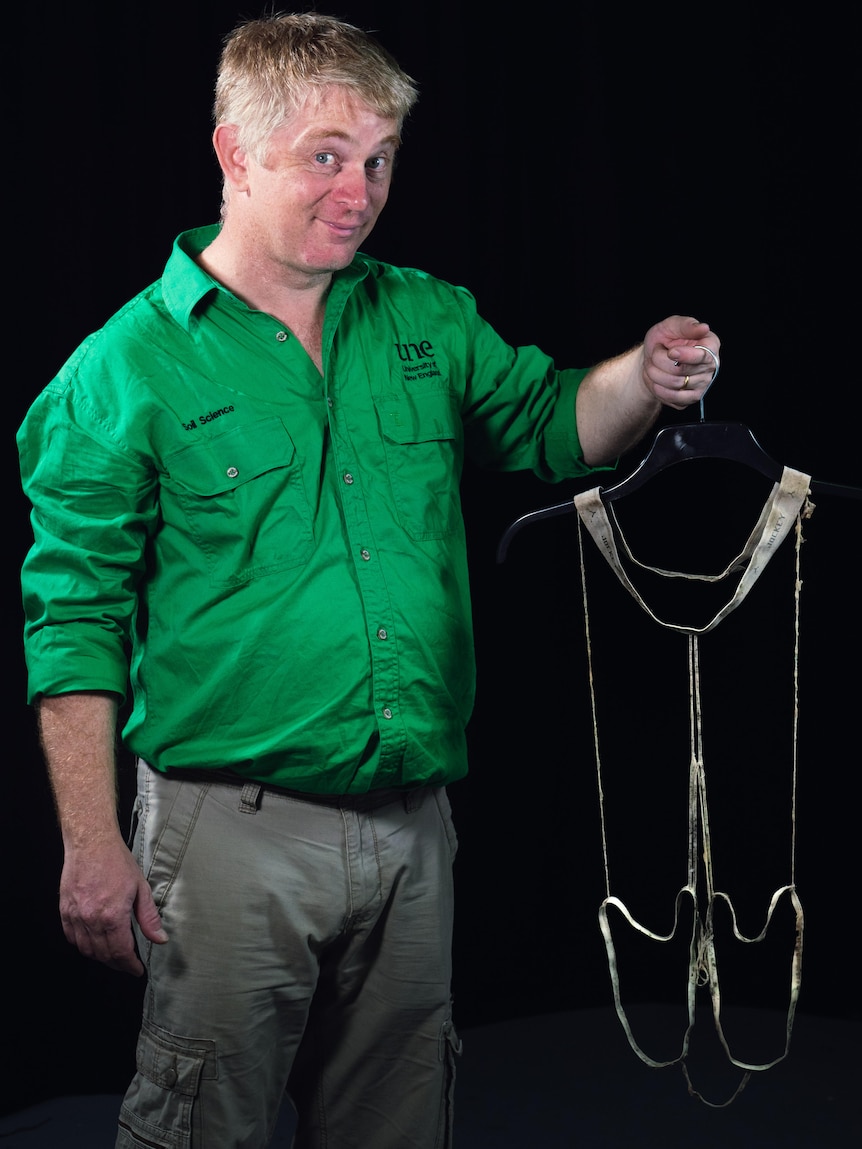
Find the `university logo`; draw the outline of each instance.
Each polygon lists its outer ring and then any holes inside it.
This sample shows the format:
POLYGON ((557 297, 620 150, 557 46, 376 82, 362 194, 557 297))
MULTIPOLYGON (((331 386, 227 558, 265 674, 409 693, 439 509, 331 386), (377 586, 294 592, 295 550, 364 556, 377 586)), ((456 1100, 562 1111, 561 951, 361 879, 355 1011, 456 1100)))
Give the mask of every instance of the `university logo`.
POLYGON ((395 346, 400 359, 406 363, 412 363, 432 357, 434 354, 433 344, 428 340, 423 340, 418 343, 396 343, 395 346))
POLYGON ((402 364, 403 379, 405 383, 441 376, 441 372, 434 357, 434 348, 430 340, 422 340, 418 342, 395 343, 395 347, 402 364))

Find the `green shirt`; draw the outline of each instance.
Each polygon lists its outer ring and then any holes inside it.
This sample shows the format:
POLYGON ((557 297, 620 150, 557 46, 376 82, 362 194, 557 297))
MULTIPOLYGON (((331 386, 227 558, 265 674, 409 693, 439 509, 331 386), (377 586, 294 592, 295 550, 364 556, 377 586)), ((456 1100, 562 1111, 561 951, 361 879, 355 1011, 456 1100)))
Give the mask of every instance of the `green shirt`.
POLYGON ((474 664, 467 563, 459 488, 464 452, 485 467, 532 470, 548 481, 585 474, 574 419, 575 393, 585 371, 560 371, 536 348, 511 349, 477 314, 471 294, 415 270, 395 268, 361 255, 332 281, 323 339, 324 378, 291 333, 275 317, 250 309, 203 271, 193 257, 214 238, 214 227, 180 236, 162 276, 84 342, 32 406, 19 433, 23 482, 33 506, 34 543, 23 569, 30 698, 80 690, 133 691, 124 743, 156 768, 221 767, 298 790, 336 793, 449 782, 466 772, 465 729, 473 704, 474 664))

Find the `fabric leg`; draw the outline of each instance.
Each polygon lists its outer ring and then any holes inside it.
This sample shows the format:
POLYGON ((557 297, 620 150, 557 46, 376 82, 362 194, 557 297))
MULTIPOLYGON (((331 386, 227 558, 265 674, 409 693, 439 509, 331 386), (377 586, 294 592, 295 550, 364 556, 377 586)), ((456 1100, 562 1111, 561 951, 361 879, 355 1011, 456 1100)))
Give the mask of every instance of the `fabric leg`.
POLYGON ((299 1115, 294 1149, 445 1149, 451 1145, 455 1059, 461 1048, 453 1025, 450 995, 451 968, 452 866, 456 844, 445 790, 427 791, 421 809, 406 812, 400 802, 363 814, 345 810, 345 837, 352 891, 352 927, 321 955, 321 975, 308 1026, 288 1088, 299 1115))

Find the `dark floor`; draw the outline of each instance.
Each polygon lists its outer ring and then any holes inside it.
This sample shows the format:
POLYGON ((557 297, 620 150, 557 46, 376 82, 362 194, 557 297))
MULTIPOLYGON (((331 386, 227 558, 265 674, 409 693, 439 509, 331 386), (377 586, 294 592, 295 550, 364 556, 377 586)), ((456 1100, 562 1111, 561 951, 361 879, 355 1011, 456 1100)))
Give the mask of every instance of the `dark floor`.
MULTIPOLYGON (((689 1096, 680 1068, 653 1069, 643 1064, 632 1051, 612 1010, 602 1008, 511 1020, 466 1030, 458 1072, 456 1149, 645 1149, 858 1149, 862 1144, 861 1024, 802 1015, 796 1018, 789 1057, 771 1069, 756 1073, 730 1106, 715 1109, 689 1096)), ((61 1097, 0 1119, 0 1142, 23 1149, 111 1149, 119 1096, 61 1097)), ((736 1058, 767 1061, 783 1048, 783 1017, 770 1011, 746 1010, 727 1016, 725 1031, 736 1058)), ((741 1075, 715 1056, 708 1019, 697 1018, 702 1050, 694 1040, 688 1066, 694 1087, 715 1103, 727 1100, 741 1075)), ((669 1059, 678 1051, 682 1037, 676 1011, 667 1006, 639 1006, 629 1010, 633 1030, 655 1060, 669 1059)), ((293 1124, 286 1108, 273 1143, 274 1149, 287 1149, 293 1124)))

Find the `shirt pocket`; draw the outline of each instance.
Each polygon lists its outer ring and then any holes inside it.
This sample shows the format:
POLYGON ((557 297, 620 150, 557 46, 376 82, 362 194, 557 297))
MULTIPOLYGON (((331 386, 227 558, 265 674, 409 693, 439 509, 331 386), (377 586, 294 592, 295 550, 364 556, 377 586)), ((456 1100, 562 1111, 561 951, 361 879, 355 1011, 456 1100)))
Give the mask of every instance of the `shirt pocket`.
MULTIPOLYGON (((280 418, 272 417, 232 428, 210 440, 190 446, 167 459, 166 502, 172 495, 190 537, 206 559, 214 583, 221 585, 237 584, 307 563, 313 548, 313 531, 311 513, 293 440, 280 418)), ((163 506, 167 523, 169 507, 163 506)))
POLYGON ((416 540, 442 538, 463 529, 459 491, 463 457, 463 429, 456 397, 445 389, 419 393, 399 394, 377 398, 377 410, 385 448, 393 497, 401 526, 416 540))

